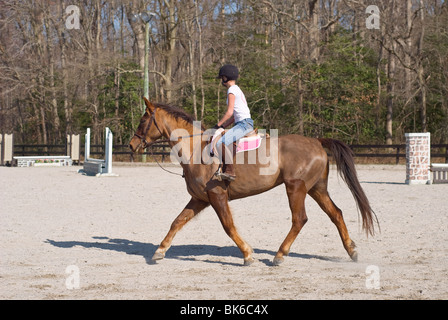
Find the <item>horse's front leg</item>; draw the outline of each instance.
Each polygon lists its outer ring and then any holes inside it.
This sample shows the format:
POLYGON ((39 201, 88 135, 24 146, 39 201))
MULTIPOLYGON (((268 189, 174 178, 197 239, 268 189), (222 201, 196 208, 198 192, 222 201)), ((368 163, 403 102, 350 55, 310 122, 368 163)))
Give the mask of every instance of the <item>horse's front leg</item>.
POLYGON ((227 234, 235 243, 241 251, 243 255, 244 259, 244 265, 248 265, 253 264, 254 260, 252 256, 253 251, 251 247, 244 241, 238 233, 235 227, 230 209, 228 203, 228 197, 227 192, 228 191, 216 188, 208 192, 209 199, 212 206, 215 210, 221 222, 224 229, 227 234))
POLYGON ((166 252, 170 247, 173 239, 177 232, 189 221, 196 215, 208 206, 210 203, 206 202, 192 198, 188 204, 173 222, 168 233, 153 256, 151 260, 159 260, 164 258, 166 252))

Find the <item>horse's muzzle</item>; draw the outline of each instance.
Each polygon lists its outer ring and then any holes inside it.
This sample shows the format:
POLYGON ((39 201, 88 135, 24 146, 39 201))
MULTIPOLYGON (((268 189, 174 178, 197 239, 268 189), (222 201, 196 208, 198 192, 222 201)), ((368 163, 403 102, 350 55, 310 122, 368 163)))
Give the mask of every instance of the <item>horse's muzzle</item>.
POLYGON ((129 146, 132 152, 137 153, 135 152, 139 152, 142 153, 143 151, 141 139, 137 138, 139 137, 134 136, 131 140, 129 146))

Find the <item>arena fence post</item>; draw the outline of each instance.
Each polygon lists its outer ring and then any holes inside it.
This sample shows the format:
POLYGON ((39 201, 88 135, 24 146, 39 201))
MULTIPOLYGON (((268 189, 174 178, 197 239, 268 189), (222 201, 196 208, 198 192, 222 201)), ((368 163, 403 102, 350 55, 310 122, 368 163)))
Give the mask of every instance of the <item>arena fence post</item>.
POLYGON ((421 184, 431 184, 430 161, 431 148, 430 147, 430 133, 405 133, 406 143, 406 184, 410 185, 421 184))

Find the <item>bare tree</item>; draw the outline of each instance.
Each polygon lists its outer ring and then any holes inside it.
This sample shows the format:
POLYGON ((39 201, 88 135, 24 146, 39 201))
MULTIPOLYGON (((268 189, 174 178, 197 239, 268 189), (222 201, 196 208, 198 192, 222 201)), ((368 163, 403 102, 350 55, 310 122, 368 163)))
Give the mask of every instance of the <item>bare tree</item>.
POLYGON ((137 1, 72 0, 38 1, 2 0, 0 4, 0 123, 2 131, 9 130, 18 133, 18 140, 43 143, 62 142, 66 133, 79 132, 88 126, 93 127, 94 141, 100 141, 104 125, 113 126, 117 139, 123 142, 131 132, 140 113, 145 59, 145 24, 132 16, 145 11, 153 11, 157 14, 150 23, 150 54, 149 61, 151 99, 185 106, 198 119, 213 122, 224 106, 221 87, 211 76, 222 63, 234 63, 241 67, 243 84, 247 85, 246 95, 260 126, 281 126, 283 131, 312 135, 329 135, 349 140, 357 140, 362 133, 362 121, 373 115, 375 128, 368 128, 369 139, 391 143, 401 141, 403 131, 417 130, 430 131, 441 141, 448 139, 444 124, 448 110, 446 44, 447 1, 401 0, 365 0, 193 0, 183 1, 169 0, 137 1), (363 73, 362 91, 338 82, 345 81, 344 68, 354 61, 351 71, 363 73), (365 28, 366 8, 370 3, 380 8, 380 30, 365 28), (65 24, 68 15, 64 9, 74 4, 80 11, 80 29, 68 29, 65 24), (373 102, 372 112, 358 101, 373 102), (346 92, 351 96, 349 103, 341 98, 346 92), (335 65, 332 60, 342 57, 347 58, 335 65), (341 117, 341 107, 350 115, 341 117), (327 89, 332 92, 325 101, 327 89))

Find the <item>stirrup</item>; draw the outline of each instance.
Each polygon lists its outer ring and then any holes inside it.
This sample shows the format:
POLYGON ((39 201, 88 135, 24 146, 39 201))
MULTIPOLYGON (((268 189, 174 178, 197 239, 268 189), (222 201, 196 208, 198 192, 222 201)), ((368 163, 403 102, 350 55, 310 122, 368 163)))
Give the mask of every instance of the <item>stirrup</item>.
POLYGON ((222 180, 233 181, 236 179, 236 176, 231 175, 227 173, 221 173, 221 178, 222 180))
POLYGON ((215 175, 219 181, 227 180, 228 181, 234 181, 236 178, 236 176, 228 175, 230 174, 220 172, 216 172, 215 175))
POLYGON ((227 180, 228 181, 234 181, 236 177, 237 176, 233 176, 226 173, 222 172, 222 167, 220 166, 217 171, 216 171, 214 175, 217 179, 219 181, 227 180))

